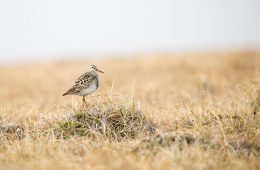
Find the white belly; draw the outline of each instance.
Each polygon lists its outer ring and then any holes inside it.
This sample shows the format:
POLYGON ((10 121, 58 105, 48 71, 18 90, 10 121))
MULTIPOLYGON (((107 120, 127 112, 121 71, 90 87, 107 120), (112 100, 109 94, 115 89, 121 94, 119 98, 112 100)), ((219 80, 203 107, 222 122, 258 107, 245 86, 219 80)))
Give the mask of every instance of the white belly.
POLYGON ((93 83, 88 87, 90 88, 84 89, 78 94, 81 96, 85 96, 90 94, 94 92, 97 88, 96 84, 94 83, 93 83))

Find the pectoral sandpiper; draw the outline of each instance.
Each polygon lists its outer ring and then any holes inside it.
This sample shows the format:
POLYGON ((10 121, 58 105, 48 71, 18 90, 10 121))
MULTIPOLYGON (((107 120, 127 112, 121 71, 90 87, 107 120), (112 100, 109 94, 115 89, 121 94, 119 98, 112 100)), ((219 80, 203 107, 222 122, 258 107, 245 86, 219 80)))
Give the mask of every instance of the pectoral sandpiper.
POLYGON ((98 73, 97 75, 96 71, 103 73, 105 73, 104 72, 100 70, 94 65, 90 65, 89 70, 78 78, 75 82, 73 86, 63 94, 63 96, 68 95, 74 95, 83 96, 83 106, 86 105, 85 96, 92 94, 95 90, 96 91, 99 86, 98 73))

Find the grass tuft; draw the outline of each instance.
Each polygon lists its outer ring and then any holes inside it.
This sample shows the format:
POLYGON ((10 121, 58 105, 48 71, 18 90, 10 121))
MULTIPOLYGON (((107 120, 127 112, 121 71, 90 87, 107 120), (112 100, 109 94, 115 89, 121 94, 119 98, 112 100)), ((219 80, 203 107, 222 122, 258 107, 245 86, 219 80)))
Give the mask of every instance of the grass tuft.
POLYGON ((20 125, 15 125, 11 124, 9 125, 2 126, 0 127, 0 131, 1 137, 2 137, 8 140, 23 139, 25 137, 24 134, 24 128, 20 125))
POLYGON ((132 139, 145 136, 146 135, 154 133, 155 129, 152 124, 153 124, 152 120, 149 117, 141 108, 137 108, 134 104, 129 105, 122 103, 121 104, 108 102, 106 103, 92 105, 85 108, 73 108, 72 112, 71 112, 69 117, 65 120, 60 121, 54 129, 54 132, 57 138, 67 139, 73 136, 85 136, 92 139, 98 139, 103 138, 107 139, 111 141, 120 141, 124 139, 132 139))

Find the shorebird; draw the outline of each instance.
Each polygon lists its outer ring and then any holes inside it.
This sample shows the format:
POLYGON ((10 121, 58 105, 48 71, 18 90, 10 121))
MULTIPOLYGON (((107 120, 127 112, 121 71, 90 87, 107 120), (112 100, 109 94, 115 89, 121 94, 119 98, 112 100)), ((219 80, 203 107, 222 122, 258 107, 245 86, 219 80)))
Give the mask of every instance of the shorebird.
POLYGON ((63 94, 63 96, 68 95, 74 95, 83 96, 82 102, 83 100, 83 107, 85 103, 86 106, 87 105, 85 100, 85 96, 92 94, 95 90, 96 91, 99 86, 98 74, 96 73, 97 71, 103 73, 105 73, 104 72, 100 70, 94 65, 90 65, 88 71, 86 72, 77 79, 72 87, 63 94))

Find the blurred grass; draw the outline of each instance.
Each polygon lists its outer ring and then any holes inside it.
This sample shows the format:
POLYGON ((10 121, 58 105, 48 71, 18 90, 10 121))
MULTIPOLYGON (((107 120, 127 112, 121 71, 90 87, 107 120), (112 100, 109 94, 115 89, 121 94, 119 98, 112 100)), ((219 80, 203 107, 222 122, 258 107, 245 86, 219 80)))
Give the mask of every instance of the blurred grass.
POLYGON ((119 59, 114 58, 93 60, 73 61, 60 61, 49 63, 39 63, 24 65, 0 66, 0 131, 0 169, 163 169, 260 169, 260 123, 259 102, 260 78, 260 53, 256 51, 243 51, 231 53, 204 53, 171 55, 167 54, 119 59), (68 88, 78 76, 84 72, 89 64, 95 64, 106 73, 100 76, 100 87, 95 94, 87 98, 88 107, 82 108, 81 98, 76 96, 62 97, 61 93, 68 88))

